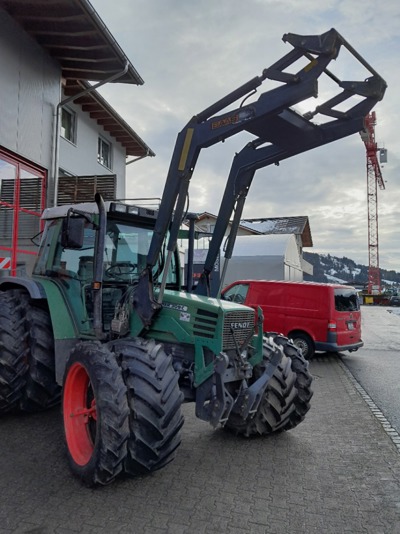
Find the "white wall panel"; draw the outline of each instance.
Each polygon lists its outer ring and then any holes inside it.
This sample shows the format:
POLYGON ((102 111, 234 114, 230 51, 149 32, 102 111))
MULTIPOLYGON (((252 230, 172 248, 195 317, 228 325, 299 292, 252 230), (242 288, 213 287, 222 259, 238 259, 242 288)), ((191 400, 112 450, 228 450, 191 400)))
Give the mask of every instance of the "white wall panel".
POLYGON ((0 78, 0 144, 13 151, 17 151, 18 111, 19 66, 19 46, 18 39, 13 35, 12 30, 9 24, 10 20, 4 11, 0 10, 0 62, 2 74, 0 78))
MULTIPOLYGON (((0 145, 51 171, 53 151, 53 135, 56 107, 61 98, 60 91, 61 70, 58 64, 33 40, 17 24, 5 11, 0 8, 0 64, 1 68, 0 87, 0 145)), ((74 175, 94 175, 117 174, 117 198, 125 197, 125 149, 78 106, 69 106, 76 111, 78 119, 77 128, 77 143, 74 145, 61 138, 59 150, 59 167, 74 175), (97 141, 99 134, 112 144, 112 169, 108 170, 97 162, 97 141)), ((52 199, 53 185, 49 182, 49 199, 52 199)))
POLYGON ((237 280, 245 279, 266 280, 281 280, 285 279, 284 262, 284 256, 278 255, 273 255, 269 256, 236 256, 232 257, 228 264, 224 285, 227 285, 237 280))
POLYGON ((59 167, 71 174, 81 176, 115 174, 117 175, 117 198, 124 198, 125 194, 125 148, 99 126, 95 120, 91 119, 89 113, 83 112, 80 106, 72 104, 68 104, 68 108, 75 112, 77 121, 76 145, 63 138, 60 139, 60 144, 59 167), (112 168, 111 170, 98 163, 97 158, 98 139, 99 135, 112 145, 112 168))
POLYGON ((48 169, 51 167, 53 128, 53 111, 60 98, 60 81, 61 71, 56 62, 33 40, 23 31, 7 13, 0 9, 0 62, 2 74, 0 78, 0 145, 48 169))

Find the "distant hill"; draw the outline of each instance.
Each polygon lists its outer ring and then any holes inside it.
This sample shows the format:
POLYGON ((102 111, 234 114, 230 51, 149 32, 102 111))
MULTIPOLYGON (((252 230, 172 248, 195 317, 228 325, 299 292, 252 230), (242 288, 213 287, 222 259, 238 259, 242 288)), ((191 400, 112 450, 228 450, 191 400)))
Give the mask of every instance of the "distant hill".
MULTIPOLYGON (((328 283, 332 282, 362 284, 366 285, 368 280, 368 266, 357 264, 352 260, 346 257, 339 258, 331 255, 323 255, 315 253, 303 252, 304 259, 308 262, 312 264, 314 268, 314 272, 313 276, 304 274, 304 280, 328 283)), ((380 269, 382 286, 389 288, 392 287, 400 288, 400 273, 393 270, 380 269)))

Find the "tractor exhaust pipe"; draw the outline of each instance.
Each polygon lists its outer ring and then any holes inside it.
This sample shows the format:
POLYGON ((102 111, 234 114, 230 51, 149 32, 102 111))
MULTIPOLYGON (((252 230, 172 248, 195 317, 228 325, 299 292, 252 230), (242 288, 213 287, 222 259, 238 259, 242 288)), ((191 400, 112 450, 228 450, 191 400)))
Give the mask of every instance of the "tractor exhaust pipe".
POLYGON ((92 285, 93 305, 93 326, 96 337, 100 340, 104 338, 102 311, 102 293, 103 267, 104 261, 103 257, 105 246, 106 225, 107 221, 105 204, 101 194, 97 193, 95 195, 95 201, 98 207, 99 215, 98 228, 96 234, 96 238, 94 252, 94 273, 92 285))

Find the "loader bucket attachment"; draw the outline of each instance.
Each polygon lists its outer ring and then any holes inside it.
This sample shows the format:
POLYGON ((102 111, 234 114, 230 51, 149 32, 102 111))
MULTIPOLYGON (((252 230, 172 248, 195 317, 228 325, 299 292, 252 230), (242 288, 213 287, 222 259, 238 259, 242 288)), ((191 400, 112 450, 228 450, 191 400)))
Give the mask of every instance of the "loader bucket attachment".
MULTIPOLYGON (((255 170, 362 130, 364 118, 385 93, 387 83, 367 62, 334 28, 320 35, 300 35, 288 33, 282 39, 294 48, 270 67, 263 70, 261 76, 256 76, 193 117, 178 135, 171 161, 156 225, 147 260, 147 275, 142 277, 140 284, 151 284, 151 270, 156 265, 161 252, 162 242, 172 222, 168 247, 169 254, 175 249, 179 231, 184 215, 190 180, 201 150, 246 130, 251 136, 240 159, 244 167, 236 165, 235 175, 228 178, 227 193, 222 202, 204 273, 207 278, 213 266, 239 195, 247 194, 255 170), (346 49, 367 74, 358 80, 342 80, 328 69, 329 64, 338 57, 342 48, 346 49), (300 113, 293 107, 318 95, 319 77, 326 76, 336 89, 335 94, 311 110, 300 113), (279 86, 261 93, 256 101, 248 102, 262 84, 269 80, 280 82, 279 86), (321 125, 312 121, 316 115, 323 115, 329 121, 321 125), (242 102, 235 110, 226 109, 240 98, 242 102), (299 62, 306 63, 299 70, 295 70, 299 62)), ((165 284, 162 283, 158 295, 158 304, 162 302, 165 284)), ((164 268, 167 272, 169 267, 167 258, 164 268)))

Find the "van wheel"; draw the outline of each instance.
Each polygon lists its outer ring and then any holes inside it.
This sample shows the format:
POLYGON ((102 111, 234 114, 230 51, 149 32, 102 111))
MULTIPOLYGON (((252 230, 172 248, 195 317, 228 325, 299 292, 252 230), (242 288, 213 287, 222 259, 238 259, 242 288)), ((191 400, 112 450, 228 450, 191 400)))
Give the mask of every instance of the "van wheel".
POLYGON ((312 338, 306 334, 302 333, 295 333, 292 335, 287 336, 292 340, 294 345, 299 349, 302 355, 305 359, 310 360, 314 356, 315 350, 314 344, 312 338))

